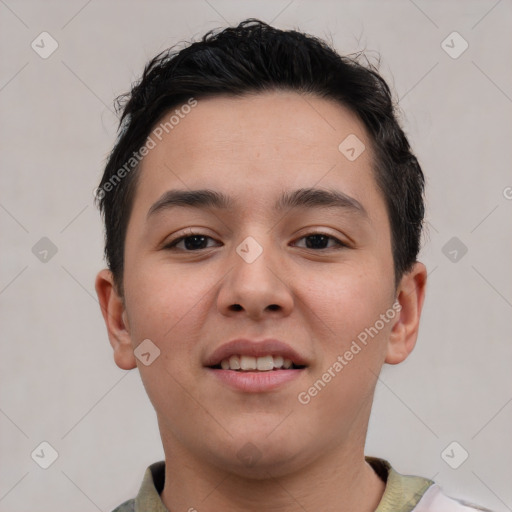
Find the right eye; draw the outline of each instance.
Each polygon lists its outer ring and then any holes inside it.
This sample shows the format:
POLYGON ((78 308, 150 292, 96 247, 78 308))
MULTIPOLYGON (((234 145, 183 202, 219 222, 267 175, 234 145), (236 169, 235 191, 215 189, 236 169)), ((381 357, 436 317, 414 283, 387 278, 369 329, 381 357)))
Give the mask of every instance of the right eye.
POLYGON ((184 236, 181 236, 173 240, 164 246, 163 249, 168 250, 178 250, 188 252, 195 252, 198 250, 206 249, 211 247, 206 246, 208 240, 215 241, 214 239, 206 235, 199 233, 192 234, 188 234, 184 236))

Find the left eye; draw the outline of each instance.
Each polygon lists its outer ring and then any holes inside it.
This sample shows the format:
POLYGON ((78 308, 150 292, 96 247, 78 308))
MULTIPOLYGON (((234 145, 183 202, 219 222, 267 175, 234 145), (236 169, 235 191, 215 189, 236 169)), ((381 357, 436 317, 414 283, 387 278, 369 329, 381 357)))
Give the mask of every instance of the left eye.
POLYGON ((339 247, 338 248, 346 247, 348 246, 336 238, 332 236, 326 234, 320 233, 314 233, 300 238, 299 240, 307 240, 304 248, 311 249, 321 249, 319 250, 339 247), (330 240, 334 242, 334 245, 330 247, 326 247, 330 240))

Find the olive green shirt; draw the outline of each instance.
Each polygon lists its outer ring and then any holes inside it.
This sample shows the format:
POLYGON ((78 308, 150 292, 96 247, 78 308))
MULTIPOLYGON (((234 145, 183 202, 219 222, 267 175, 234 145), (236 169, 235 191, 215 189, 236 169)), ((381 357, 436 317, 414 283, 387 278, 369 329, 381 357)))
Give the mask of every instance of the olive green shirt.
MULTIPOLYGON (((455 500, 444 495, 438 485, 431 480, 418 476, 402 475, 395 471, 386 460, 367 456, 365 458, 377 474, 386 484, 385 490, 375 512, 468 512, 478 510, 485 510, 474 505, 455 500)), ((165 461, 159 461, 147 467, 138 495, 134 498, 126 501, 111 512, 169 512, 162 502, 160 495, 164 487, 165 479, 165 461)))

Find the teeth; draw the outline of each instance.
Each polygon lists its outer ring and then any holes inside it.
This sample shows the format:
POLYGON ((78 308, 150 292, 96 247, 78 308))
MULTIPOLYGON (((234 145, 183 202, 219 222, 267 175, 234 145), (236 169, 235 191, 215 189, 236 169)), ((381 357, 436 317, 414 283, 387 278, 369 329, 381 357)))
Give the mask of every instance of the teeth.
POLYGON ((279 369, 281 368, 288 369, 292 368, 292 361, 289 359, 285 359, 281 356, 276 356, 268 355, 260 357, 232 355, 229 359, 222 360, 220 364, 221 368, 225 370, 262 371, 270 371, 274 369, 279 369))
POLYGON ((242 370, 254 370, 257 368, 256 359, 255 357, 247 356, 241 356, 240 359, 240 365, 242 370))
POLYGON ((262 371, 266 371, 273 370, 274 366, 274 360, 272 356, 268 355, 263 357, 258 357, 256 361, 257 370, 262 371))
POLYGON ((229 361, 228 368, 229 368, 233 370, 237 370, 241 368, 240 361, 239 357, 236 355, 234 355, 230 357, 228 363, 229 361))

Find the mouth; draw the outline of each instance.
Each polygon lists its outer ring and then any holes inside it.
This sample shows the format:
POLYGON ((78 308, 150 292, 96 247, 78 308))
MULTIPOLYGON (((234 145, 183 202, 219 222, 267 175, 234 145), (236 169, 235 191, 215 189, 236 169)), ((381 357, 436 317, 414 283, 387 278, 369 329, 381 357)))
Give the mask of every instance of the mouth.
POLYGON ((267 372, 279 370, 296 370, 305 368, 305 365, 297 364, 290 359, 279 355, 271 355, 271 354, 259 357, 235 354, 227 358, 222 359, 219 364, 208 366, 212 369, 223 370, 230 370, 240 372, 267 372))
POLYGON ((224 344, 212 353, 204 362, 204 366, 214 380, 238 392, 249 393, 259 393, 275 391, 303 375, 308 366, 307 361, 289 345, 278 340, 269 339, 260 341, 256 341, 244 339, 238 339, 224 344))

